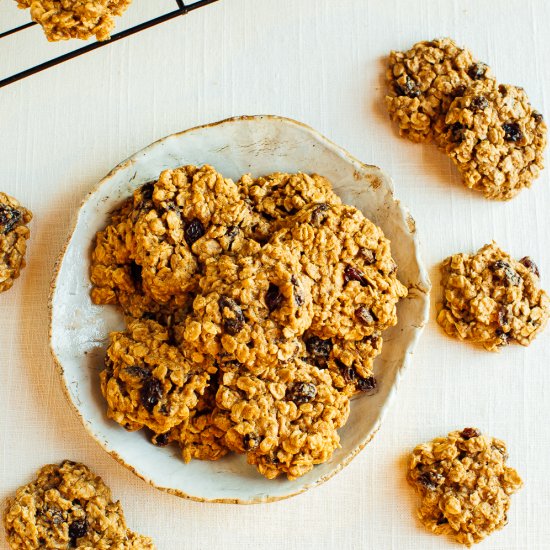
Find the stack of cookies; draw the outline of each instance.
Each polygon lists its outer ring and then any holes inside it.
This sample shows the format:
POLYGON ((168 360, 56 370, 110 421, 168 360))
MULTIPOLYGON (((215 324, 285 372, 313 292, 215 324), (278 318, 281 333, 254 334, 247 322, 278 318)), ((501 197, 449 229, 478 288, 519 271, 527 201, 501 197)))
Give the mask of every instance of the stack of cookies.
POLYGON ((382 332, 397 323, 396 304, 408 292, 397 278, 397 268, 383 232, 354 207, 343 205, 327 180, 317 175, 277 173, 257 179, 245 174, 236 184, 209 166, 186 166, 161 173, 157 181, 145 184, 114 213, 108 226, 98 233, 91 263, 92 299, 97 304, 116 304, 126 316, 127 330, 111 334, 101 385, 110 417, 129 430, 148 429, 156 446, 178 441, 186 461, 194 458, 216 460, 230 451, 244 454, 269 479, 284 472, 291 480, 309 471, 314 465, 328 460, 339 444, 338 429, 348 420, 350 396, 372 392, 377 388, 372 363, 382 348, 382 332))
POLYGON ((434 142, 440 150, 446 153, 457 167, 466 186, 482 193, 487 199, 509 200, 531 184, 543 167, 543 153, 546 143, 547 128, 542 115, 531 107, 528 97, 522 88, 497 82, 487 65, 477 60, 470 51, 459 47, 449 38, 418 42, 407 52, 391 52, 388 62, 387 78, 389 87, 386 103, 391 119, 399 125, 400 135, 416 142, 434 142))

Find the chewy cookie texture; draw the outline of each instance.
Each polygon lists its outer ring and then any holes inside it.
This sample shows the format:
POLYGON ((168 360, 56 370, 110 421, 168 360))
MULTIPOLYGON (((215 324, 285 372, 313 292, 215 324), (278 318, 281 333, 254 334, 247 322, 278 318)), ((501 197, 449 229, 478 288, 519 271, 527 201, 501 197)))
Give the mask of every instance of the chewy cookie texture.
POLYGON ((376 391, 373 362, 382 350, 383 331, 397 323, 396 304, 408 291, 399 281, 389 245, 381 230, 351 206, 342 205, 327 179, 317 175, 275 173, 258 179, 245 174, 236 184, 209 166, 186 166, 162 172, 157 181, 144 185, 113 214, 109 225, 97 234, 91 265, 92 299, 96 304, 117 304, 126 316, 127 330, 111 334, 101 385, 110 417, 129 430, 147 429, 152 442, 160 447, 174 441, 181 446, 183 459, 217 460, 231 451, 247 455, 247 460, 269 479, 285 473, 291 480, 309 471, 314 465, 326 461, 339 446, 338 429, 348 420, 350 396, 376 391))
POLYGON ((531 107, 528 97, 522 88, 504 84, 498 84, 487 65, 475 59, 472 53, 460 47, 448 38, 417 43, 407 52, 391 52, 388 62, 387 77, 389 89, 386 102, 391 119, 398 124, 400 135, 415 142, 434 141, 440 150, 446 153, 457 167, 466 186, 482 193, 487 198, 497 200, 509 200, 531 184, 543 167, 543 152, 546 145, 547 127, 542 115, 531 107))
POLYGON ((127 528, 123 512, 120 503, 112 500, 110 490, 99 477, 94 474, 84 465, 69 461, 65 461, 59 465, 54 464, 45 466, 39 470, 34 481, 18 489, 14 498, 8 499, 4 515, 4 523, 8 542, 12 550, 52 550, 56 549, 99 550, 156 550, 150 538, 134 533, 127 528))
POLYGON ((20 9, 30 9, 31 18, 42 26, 48 41, 68 40, 73 38, 86 40, 94 36, 100 41, 108 40, 115 24, 114 17, 122 15, 131 3, 132 0, 16 0, 20 9))
POLYGON ((550 313, 550 299, 545 291, 540 288, 538 266, 527 256, 517 262, 493 243, 484 246, 474 255, 456 254, 444 260, 441 267, 442 273, 443 301, 440 305, 437 320, 448 335, 483 345, 488 350, 494 350, 513 342, 527 346, 546 326, 550 313))
POLYGON ((17 200, 0 191, 0 293, 6 291, 12 287, 14 282, 19 276, 21 271, 25 266, 26 242, 31 234, 28 225, 32 218, 32 213, 28 210, 19 204, 17 200))
POLYGON ((409 458, 407 480, 416 490, 422 499, 417 515, 425 527, 434 533, 449 535, 467 547, 479 542, 496 530, 506 525, 511 495, 522 487, 522 480, 514 469, 505 465, 508 457, 505 442, 483 435, 477 428, 465 428, 416 447, 409 458))

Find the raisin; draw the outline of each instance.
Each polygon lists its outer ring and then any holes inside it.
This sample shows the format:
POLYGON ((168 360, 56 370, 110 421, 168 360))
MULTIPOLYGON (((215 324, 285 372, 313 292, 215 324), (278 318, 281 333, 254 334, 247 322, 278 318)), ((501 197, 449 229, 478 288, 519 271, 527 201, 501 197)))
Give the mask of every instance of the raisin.
POLYGON ((71 540, 71 545, 76 546, 77 539, 83 537, 87 534, 88 528, 88 523, 86 518, 82 518, 84 519, 75 520, 69 527, 68 535, 71 540))
POLYGON ((506 123, 502 125, 502 127, 505 133, 504 139, 509 142, 517 142, 523 139, 523 134, 518 123, 512 122, 510 123, 506 123))
POLYGON ((303 305, 305 300, 304 299, 301 289, 299 285, 299 281, 295 275, 291 275, 291 282, 293 286, 294 290, 294 299, 295 303, 298 307, 303 305))
POLYGON ((404 84, 396 84, 395 88, 396 92, 399 96, 406 96, 410 98, 415 98, 419 96, 421 92, 416 83, 408 76, 407 76, 404 84))
POLYGON ((543 115, 539 112, 537 111, 533 111, 532 116, 535 121, 535 122, 539 123, 543 121, 544 119, 543 115))
POLYGON ((471 65, 468 70, 468 74, 472 80, 478 80, 484 78, 486 74, 488 67, 487 65, 481 62, 479 62, 471 65))
POLYGON ((493 263, 492 268, 495 271, 502 271, 503 277, 506 282, 509 286, 519 286, 521 282, 521 278, 513 268, 506 262, 502 260, 498 260, 493 263))
POLYGON ((508 345, 510 338, 509 334, 498 328, 495 332, 496 336, 500 338, 500 342, 499 345, 503 346, 508 345))
POLYGON ((316 365, 325 368, 328 359, 333 347, 333 343, 330 339, 324 340, 316 336, 312 336, 306 340, 306 348, 311 357, 316 365))
POLYGON ((169 434, 167 431, 166 433, 158 434, 154 434, 151 438, 151 442, 156 446, 161 447, 165 447, 169 442, 169 434))
POLYGON ((519 260, 522 265, 523 265, 538 277, 540 277, 540 273, 537 265, 532 261, 530 257, 526 256, 519 260))
POLYGON ((299 405, 310 401, 314 399, 317 393, 317 389, 315 385, 311 383, 303 382, 299 382, 293 384, 291 388, 287 390, 286 395, 286 399, 295 403, 299 405))
POLYGON ((443 483, 444 477, 440 474, 436 472, 428 471, 421 474, 418 478, 418 482, 426 488, 430 490, 435 490, 442 481, 443 483))
POLYGON ((239 227, 237 226, 229 226, 226 231, 226 236, 229 240, 228 250, 231 251, 233 244, 234 241, 239 232, 239 227))
POLYGON ((376 258, 375 254, 372 250, 365 248, 361 248, 360 250, 360 254, 364 260, 367 265, 371 265, 375 263, 376 262, 376 258))
POLYGON ((436 522, 437 525, 441 525, 446 524, 448 523, 448 519, 443 516, 441 516, 436 522))
POLYGON ((137 287, 140 287, 142 283, 142 267, 135 262, 133 260, 129 265, 129 269, 131 278, 134 283, 137 287))
POLYGON ((144 379, 150 376, 150 372, 144 367, 138 366, 129 366, 131 367, 126 367, 124 370, 131 376, 133 376, 139 378, 144 379))
POLYGON ((329 205, 325 203, 321 203, 312 211, 310 219, 312 224, 318 227, 323 220, 326 212, 330 209, 329 205))
POLYGON ((347 283, 351 281, 356 281, 360 282, 361 286, 367 286, 367 280, 365 279, 365 275, 360 269, 347 265, 344 271, 344 283, 347 283))
POLYGON ((152 378, 144 382, 141 391, 141 403, 148 412, 152 413, 154 408, 159 402, 163 396, 162 385, 160 381, 156 378, 152 378))
POLYGON ((279 287, 272 283, 270 283, 265 295, 265 301, 266 305, 270 312, 274 311, 280 307, 283 301, 283 295, 280 290, 279 287))
POLYGON ((375 317, 371 310, 365 306, 361 306, 355 311, 355 315, 356 319, 365 324, 369 325, 375 322, 375 317))
POLYGON ((0 204, 0 233, 6 234, 10 232, 20 221, 22 217, 21 211, 6 205, 0 204))
POLYGON ((480 96, 476 96, 472 99, 471 104, 472 110, 475 112, 486 109, 489 105, 489 103, 486 97, 481 95, 480 96))
POLYGON ((253 450, 257 448, 261 442, 261 438, 257 435, 252 433, 249 433, 243 436, 243 445, 246 450, 253 450))
POLYGON ((456 122, 449 127, 451 132, 450 139, 453 143, 458 143, 462 142, 464 138, 465 128, 461 123, 456 122))
POLYGON ((185 239, 190 248, 198 239, 200 239, 205 233, 205 229, 201 221, 197 219, 192 219, 186 226, 184 232, 185 239))
POLYGON ((358 391, 365 393, 367 392, 371 392, 377 388, 377 382, 374 376, 364 378, 362 377, 357 377, 357 380, 355 384, 358 391))
POLYGON ((468 440, 472 438, 477 437, 481 435, 481 433, 478 429, 474 428, 466 428, 460 432, 460 436, 464 439, 468 440))
POLYGON ((461 85, 456 86, 452 92, 452 96, 453 98, 462 97, 464 94, 466 90, 466 86, 461 84, 461 85))
POLYGON ((224 330, 231 335, 235 335, 241 331, 245 324, 245 319, 241 308, 236 301, 229 297, 225 296, 221 296, 218 301, 218 305, 223 319, 224 330))

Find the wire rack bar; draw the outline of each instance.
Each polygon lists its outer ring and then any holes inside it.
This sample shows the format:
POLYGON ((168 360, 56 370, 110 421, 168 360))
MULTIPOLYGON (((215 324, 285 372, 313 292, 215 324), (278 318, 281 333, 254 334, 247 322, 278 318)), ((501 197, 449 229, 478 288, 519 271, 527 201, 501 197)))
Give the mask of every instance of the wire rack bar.
MULTIPOLYGON (((55 66, 89 52, 108 45, 132 35, 188 13, 194 10, 216 2, 217 0, 200 0, 190 5, 186 5, 183 0, 175 0, 177 9, 117 33, 111 36, 110 40, 91 43, 72 51, 47 61, 8 77, 0 81, 0 88, 4 87, 8 85, 55 66)), ((0 34, 0 39, 36 25, 36 23, 31 22, 0 34)))

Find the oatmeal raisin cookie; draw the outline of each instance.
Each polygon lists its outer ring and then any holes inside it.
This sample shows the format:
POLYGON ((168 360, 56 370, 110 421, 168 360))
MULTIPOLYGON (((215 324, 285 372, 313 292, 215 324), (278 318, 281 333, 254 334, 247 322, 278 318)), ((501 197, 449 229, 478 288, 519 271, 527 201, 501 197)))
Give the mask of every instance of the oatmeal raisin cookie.
POLYGON ((32 219, 32 213, 28 210, 19 204, 17 200, 4 193, 0 192, 0 293, 6 291, 11 288, 14 282, 19 276, 21 271, 25 266, 26 242, 30 235, 30 231, 27 226, 32 219))
POLYGON ((14 498, 8 500, 4 516, 4 521, 8 542, 12 550, 53 550, 57 549, 98 550, 154 550, 155 546, 150 538, 134 533, 127 528, 122 508, 119 502, 113 502, 110 490, 100 478, 94 474, 84 465, 65 460, 59 465, 54 464, 45 466, 38 471, 37 477, 33 482, 19 488, 14 498))
POLYGON ((460 339, 482 344, 487 350, 495 350, 513 341, 526 346, 544 329, 550 315, 550 300, 546 292, 540 288, 538 268, 528 256, 517 262, 493 243, 484 246, 475 255, 455 254, 442 262, 442 285, 444 292, 443 302, 439 305, 438 322, 448 334, 460 339))
POLYGON ((392 51, 388 59, 387 79, 389 87, 386 103, 391 119, 399 125, 400 135, 416 142, 430 141, 438 136, 444 128, 446 114, 453 99, 463 94, 466 87, 475 81, 493 81, 488 66, 476 60, 469 50, 461 48, 449 37, 416 43, 410 50, 404 52, 392 51))
POLYGON ((530 187, 533 180, 537 178, 543 167, 543 152, 546 145, 547 127, 541 114, 532 109, 525 91, 518 87, 490 82, 479 82, 469 87, 462 96, 454 100, 446 116, 446 129, 442 136, 442 146, 458 168, 466 186, 481 192, 489 199, 508 200, 517 195, 522 189, 530 187))
POLYGON ((482 540, 496 530, 506 525, 511 495, 521 487, 522 482, 517 472, 506 465, 507 455, 505 442, 483 435, 475 428, 465 428, 416 447, 410 456, 406 480, 416 489, 422 499, 418 514, 422 523, 433 533, 452 535, 458 542, 469 546, 482 540))

